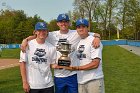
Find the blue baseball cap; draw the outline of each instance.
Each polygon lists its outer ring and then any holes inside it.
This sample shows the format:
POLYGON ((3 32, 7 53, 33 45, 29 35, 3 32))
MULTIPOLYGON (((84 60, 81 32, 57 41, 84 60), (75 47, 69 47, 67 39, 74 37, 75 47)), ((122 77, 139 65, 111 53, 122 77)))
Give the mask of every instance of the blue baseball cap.
POLYGON ((35 30, 47 30, 47 26, 46 22, 37 22, 35 26, 35 30))
POLYGON ((66 14, 59 14, 57 18, 57 22, 62 21, 62 20, 69 21, 69 16, 66 14))
POLYGON ((85 19, 80 18, 80 20, 79 18, 76 22, 76 27, 80 25, 84 25, 88 27, 89 25, 88 21, 85 19))

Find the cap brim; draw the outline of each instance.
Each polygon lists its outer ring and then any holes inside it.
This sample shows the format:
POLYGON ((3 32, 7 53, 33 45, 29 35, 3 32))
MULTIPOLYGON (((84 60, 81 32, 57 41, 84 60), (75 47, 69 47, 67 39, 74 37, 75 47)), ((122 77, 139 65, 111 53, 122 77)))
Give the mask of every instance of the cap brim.
POLYGON ((69 21, 71 20, 62 19, 61 20, 57 20, 57 22, 64 21, 69 21))
POLYGON ((37 30, 47 30, 47 28, 37 28, 39 29, 34 29, 37 30))

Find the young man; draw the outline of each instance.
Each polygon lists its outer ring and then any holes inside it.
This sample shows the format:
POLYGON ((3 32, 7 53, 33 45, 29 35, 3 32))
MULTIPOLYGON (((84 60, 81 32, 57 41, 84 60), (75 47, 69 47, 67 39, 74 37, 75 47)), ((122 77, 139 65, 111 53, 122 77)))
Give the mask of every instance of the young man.
POLYGON ((94 38, 93 36, 89 35, 88 30, 88 21, 85 19, 80 19, 76 21, 76 29, 81 38, 80 42, 78 44, 77 48, 75 52, 75 56, 77 56, 77 59, 74 61, 78 62, 78 65, 80 66, 66 67, 57 67, 59 68, 63 68, 71 70, 77 70, 78 84, 79 93, 104 93, 104 82, 103 77, 104 77, 102 69, 102 49, 103 47, 101 43, 100 42, 100 47, 96 48, 96 49, 92 46, 92 42, 94 38))
MULTIPOLYGON (((70 25, 70 21, 68 15, 66 14, 59 14, 57 18, 57 25, 59 26, 60 30, 56 31, 50 32, 47 41, 48 39, 48 43, 49 42, 55 46, 58 46, 59 43, 65 43, 67 42, 73 46, 71 46, 72 50, 72 53, 70 54, 71 62, 71 66, 74 66, 78 64, 74 61, 74 57, 72 56, 73 52, 76 48, 77 45, 81 38, 80 37, 76 31, 77 30, 72 30, 68 29, 70 25)), ((71 71, 63 69, 57 69, 57 63, 56 61, 56 65, 55 63, 52 67, 56 70, 54 70, 54 74, 55 78, 54 76, 55 89, 55 93, 78 93, 78 89, 77 76, 76 71, 71 71)), ((99 45, 100 39, 98 38, 96 38, 94 42, 95 46, 98 46, 99 45)), ((62 54, 58 51, 57 52, 57 61, 58 59, 62 54)), ((26 39, 25 41, 27 41, 26 39)), ((24 45, 23 43, 22 45, 24 45)))
POLYGON ((36 38, 28 42, 28 50, 27 48, 26 53, 21 52, 20 55, 20 67, 22 79, 23 84, 23 88, 26 93, 54 93, 54 85, 51 71, 50 66, 53 62, 54 64, 56 60, 56 48, 52 45, 46 41, 47 36, 48 32, 46 23, 44 22, 38 22, 35 26, 35 30, 36 38))

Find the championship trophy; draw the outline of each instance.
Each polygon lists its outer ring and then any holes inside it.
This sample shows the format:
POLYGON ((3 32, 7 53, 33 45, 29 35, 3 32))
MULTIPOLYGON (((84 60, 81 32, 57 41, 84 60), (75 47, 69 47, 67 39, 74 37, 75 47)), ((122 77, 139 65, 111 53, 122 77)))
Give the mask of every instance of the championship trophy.
POLYGON ((71 51, 71 44, 67 43, 60 43, 58 47, 57 46, 57 50, 63 55, 58 59, 58 65, 61 66, 70 66, 71 62, 70 57, 69 59, 69 54, 71 51))

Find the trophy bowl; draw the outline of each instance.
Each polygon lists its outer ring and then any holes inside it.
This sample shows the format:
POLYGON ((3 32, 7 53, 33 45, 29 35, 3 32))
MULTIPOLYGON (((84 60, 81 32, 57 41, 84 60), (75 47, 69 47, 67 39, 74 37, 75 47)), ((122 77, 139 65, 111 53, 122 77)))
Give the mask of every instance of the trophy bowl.
POLYGON ((62 55, 58 60, 58 65, 61 66, 70 66, 71 62, 70 58, 68 57, 70 56, 68 56, 71 51, 71 44, 67 43, 61 43, 57 49, 62 55))

